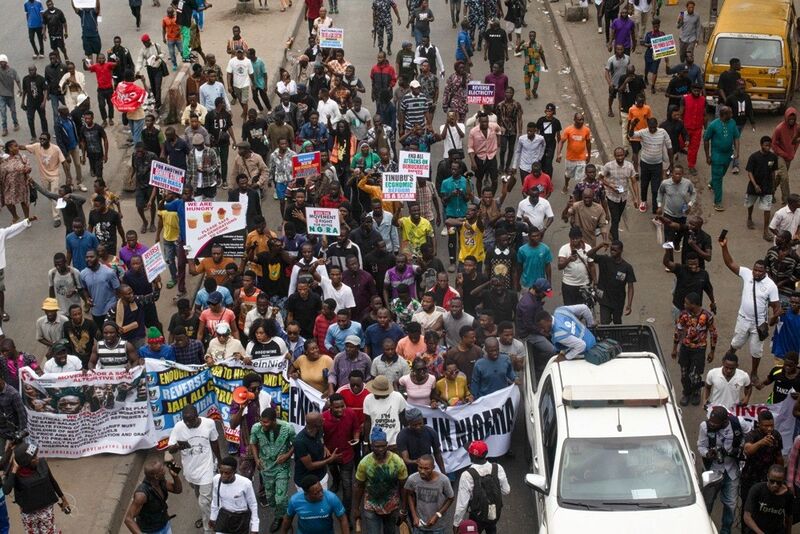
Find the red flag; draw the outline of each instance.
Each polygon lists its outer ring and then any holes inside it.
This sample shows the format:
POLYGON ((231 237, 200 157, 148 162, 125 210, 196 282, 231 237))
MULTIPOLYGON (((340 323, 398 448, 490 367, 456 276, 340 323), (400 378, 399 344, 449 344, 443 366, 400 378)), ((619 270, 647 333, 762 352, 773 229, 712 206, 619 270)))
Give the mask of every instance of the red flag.
POLYGON ((111 99, 115 109, 124 113, 129 113, 134 111, 141 107, 145 100, 147 95, 146 90, 135 83, 122 81, 118 85, 111 99))

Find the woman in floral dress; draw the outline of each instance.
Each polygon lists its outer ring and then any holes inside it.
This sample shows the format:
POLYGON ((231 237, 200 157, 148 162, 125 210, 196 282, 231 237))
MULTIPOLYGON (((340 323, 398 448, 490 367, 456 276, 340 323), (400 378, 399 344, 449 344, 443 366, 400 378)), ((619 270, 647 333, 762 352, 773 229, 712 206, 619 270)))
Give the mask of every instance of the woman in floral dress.
POLYGON ((467 85, 470 80, 470 75, 466 71, 464 62, 458 60, 453 67, 455 71, 448 79, 445 85, 443 95, 443 109, 445 113, 452 111, 458 114, 460 123, 465 121, 468 107, 467 100, 467 85))
POLYGON ((18 222, 19 218, 16 208, 16 204, 21 204, 25 218, 29 218, 29 209, 30 195, 29 184, 31 168, 27 157, 21 154, 16 141, 10 140, 5 145, 5 151, 8 156, 0 165, 0 185, 2 189, 3 204, 8 208, 13 218, 12 224, 18 222))

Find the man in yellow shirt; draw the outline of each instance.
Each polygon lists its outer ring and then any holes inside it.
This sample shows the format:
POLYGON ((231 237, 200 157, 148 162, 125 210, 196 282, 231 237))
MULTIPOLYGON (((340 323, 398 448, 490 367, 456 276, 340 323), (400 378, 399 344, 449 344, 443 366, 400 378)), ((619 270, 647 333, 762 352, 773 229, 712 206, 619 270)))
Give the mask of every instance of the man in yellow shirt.
MULTIPOLYGON (((276 233, 267 229, 264 216, 256 216, 253 221, 255 229, 248 233, 246 238, 245 249, 248 252, 252 247, 255 251, 253 256, 256 257, 261 253, 268 251, 268 243, 270 239, 278 237, 276 233)), ((256 262, 249 262, 247 268, 256 273, 260 278, 263 274, 261 265, 256 262)))
POLYGON ((431 224, 428 219, 421 217, 419 204, 409 204, 409 210, 410 216, 402 217, 397 221, 400 228, 400 251, 412 256, 421 257, 420 247, 427 243, 433 244, 434 232, 431 224))
MULTIPOLYGON (((168 211, 161 208, 158 212, 159 217, 156 235, 156 242, 161 241, 163 249, 164 260, 168 267, 170 274, 170 279, 165 286, 170 289, 174 287, 177 283, 177 267, 176 263, 178 242, 180 237, 178 216, 177 212, 168 211)), ((166 200, 171 201, 178 198, 178 194, 173 192, 166 192, 166 200)))
POLYGON ((468 256, 474 256, 478 263, 481 264, 485 261, 485 249, 483 243, 484 228, 484 223, 482 219, 478 217, 478 206, 471 202, 467 207, 465 218, 448 218, 445 222, 446 226, 456 228, 458 232, 458 260, 461 265, 468 256))

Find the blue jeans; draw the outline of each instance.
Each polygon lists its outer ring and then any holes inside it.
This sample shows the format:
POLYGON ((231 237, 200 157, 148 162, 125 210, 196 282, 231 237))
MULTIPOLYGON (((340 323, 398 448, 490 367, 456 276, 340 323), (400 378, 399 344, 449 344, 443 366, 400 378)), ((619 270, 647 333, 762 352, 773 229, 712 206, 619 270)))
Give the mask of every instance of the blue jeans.
POLYGON ((171 526, 169 522, 163 527, 164 528, 155 531, 143 532, 145 534, 172 534, 171 526))
POLYGON ((2 121, 2 129, 7 131, 7 108, 10 108, 13 125, 16 127, 19 123, 18 122, 15 101, 15 96, 0 96, 0 113, 2 121))
MULTIPOLYGON (((199 29, 199 30, 203 30, 204 26, 204 11, 196 10, 193 13, 193 17, 199 29)), ((198 8, 201 8, 205 6, 205 0, 200 0, 196 3, 198 8)))
POLYGON ((171 41, 173 40, 168 40, 167 43, 169 55, 171 61, 173 66, 177 66, 177 55, 181 50, 182 44, 182 40, 171 41))
POLYGON ((176 241, 171 241, 163 240, 163 253, 165 262, 170 270, 171 280, 175 281, 177 276, 177 267, 176 262, 178 242, 176 241))
POLYGON ((10 525, 8 512, 7 507, 6 498, 1 488, 0 489, 0 534, 10 534, 10 525))
POLYGON ((396 524, 397 514, 396 512, 388 515, 380 515, 368 510, 364 510, 362 515, 364 534, 396 534, 397 532, 396 524))
POLYGON ((739 479, 732 480, 726 471, 723 476, 723 480, 720 485, 709 488, 710 490, 703 493, 706 503, 708 513, 711 514, 717 496, 719 496, 723 506, 723 510, 719 534, 731 534, 731 528, 734 520, 735 510, 739 493, 739 479))
POLYGON ((137 120, 130 120, 131 129, 132 137, 134 145, 142 140, 142 133, 144 126, 144 119, 139 119, 137 120))
POLYGON ((63 95, 59 95, 48 93, 48 98, 51 104, 54 120, 58 115, 58 106, 65 103, 63 95))

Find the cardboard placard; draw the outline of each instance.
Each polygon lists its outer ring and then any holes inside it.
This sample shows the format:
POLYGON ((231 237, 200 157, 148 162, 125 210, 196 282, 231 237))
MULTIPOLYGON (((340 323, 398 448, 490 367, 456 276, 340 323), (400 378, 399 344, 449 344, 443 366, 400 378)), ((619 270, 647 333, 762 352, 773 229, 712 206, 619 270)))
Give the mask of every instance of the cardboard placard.
POLYGON ((305 211, 306 221, 309 234, 336 236, 340 235, 340 216, 338 208, 305 207, 305 211))
POLYGON ((344 29, 340 28, 320 28, 319 31, 320 47, 325 48, 344 48, 344 29))
POLYGON ((492 105, 495 103, 495 84, 472 82, 467 85, 467 104, 492 105))
POLYGON ((399 166, 399 172, 403 174, 411 174, 418 177, 430 178, 430 168, 431 154, 424 152, 418 152, 400 151, 399 166))
POLYGON ((153 159, 151 165, 149 185, 162 189, 180 194, 182 194, 185 177, 185 170, 153 159))
POLYGON ((382 173, 382 199, 390 201, 415 201, 416 197, 417 177, 412 174, 388 172, 382 173))
POLYGON ((245 253, 246 223, 247 202, 226 202, 204 201, 202 202, 189 202, 185 204, 186 237, 187 241, 187 256, 190 258, 207 257, 211 255, 211 244, 222 244, 225 257, 243 257, 245 253))
POLYGON ((663 36, 651 38, 651 45, 654 59, 660 59, 677 55, 677 49, 675 40, 672 34, 667 34, 663 36))

